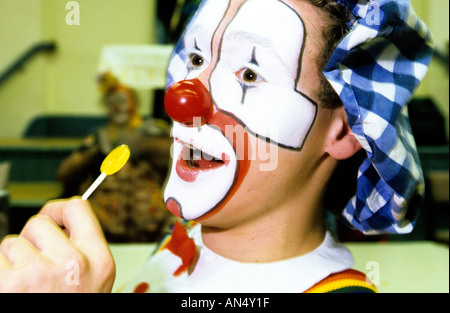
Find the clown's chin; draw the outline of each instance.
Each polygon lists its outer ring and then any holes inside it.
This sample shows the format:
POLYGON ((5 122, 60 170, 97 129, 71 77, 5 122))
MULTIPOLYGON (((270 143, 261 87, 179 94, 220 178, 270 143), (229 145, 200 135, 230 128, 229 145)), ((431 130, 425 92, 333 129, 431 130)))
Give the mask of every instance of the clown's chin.
POLYGON ((173 149, 173 162, 170 174, 165 188, 164 197, 168 209, 177 217, 189 220, 193 220, 198 219, 207 214, 212 212, 226 197, 232 187, 235 180, 237 165, 236 158, 232 147, 228 142, 228 147, 222 152, 214 156, 181 141, 175 138, 173 149))

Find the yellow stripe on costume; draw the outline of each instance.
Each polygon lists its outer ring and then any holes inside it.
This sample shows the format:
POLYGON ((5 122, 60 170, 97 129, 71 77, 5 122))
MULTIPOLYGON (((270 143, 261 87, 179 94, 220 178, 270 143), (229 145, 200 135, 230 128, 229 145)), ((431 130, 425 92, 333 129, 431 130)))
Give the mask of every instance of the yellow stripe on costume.
POLYGON ((171 235, 167 235, 166 237, 161 240, 159 246, 156 251, 155 253, 157 253, 163 250, 167 245, 171 238, 171 235))
POLYGON ((354 270, 347 270, 342 272, 333 274, 327 277, 306 291, 304 293, 318 293, 341 292, 371 292, 376 293, 377 291, 376 287, 372 284, 367 282, 365 273, 354 270))

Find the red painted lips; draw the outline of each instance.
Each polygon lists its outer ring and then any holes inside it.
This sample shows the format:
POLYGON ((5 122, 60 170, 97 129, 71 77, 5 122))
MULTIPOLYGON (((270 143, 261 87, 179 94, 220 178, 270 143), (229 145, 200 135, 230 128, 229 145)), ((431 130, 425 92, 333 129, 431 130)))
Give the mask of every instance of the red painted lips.
POLYGON ((183 144, 182 150, 176 164, 176 172, 180 178, 187 182, 194 182, 197 178, 200 173, 207 171, 216 169, 224 165, 228 165, 230 159, 229 156, 222 152, 222 159, 216 159, 202 151, 188 146, 183 144))

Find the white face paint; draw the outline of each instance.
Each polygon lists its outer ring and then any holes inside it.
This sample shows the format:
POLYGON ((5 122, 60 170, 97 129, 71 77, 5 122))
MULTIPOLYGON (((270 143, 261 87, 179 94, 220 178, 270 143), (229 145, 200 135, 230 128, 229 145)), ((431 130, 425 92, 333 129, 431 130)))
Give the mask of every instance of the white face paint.
POLYGON ((247 173, 249 159, 243 160, 241 155, 237 155, 240 148, 226 130, 228 126, 245 128, 248 133, 285 148, 300 150, 314 120, 317 106, 297 89, 304 38, 304 26, 298 14, 284 2, 277 0, 245 0, 225 29, 219 45, 211 51, 213 35, 227 11, 229 1, 215 0, 207 0, 202 3, 201 7, 187 29, 171 60, 168 76, 169 84, 185 79, 195 78, 207 68, 212 69, 208 88, 211 94, 216 110, 210 121, 201 127, 186 127, 175 122, 173 130, 175 141, 173 152, 173 165, 165 190, 165 200, 169 208, 175 215, 190 219, 196 219, 214 211, 231 196, 247 173), (198 162, 196 167, 192 167, 192 162, 182 160, 189 151, 187 144, 223 161, 221 162, 198 162))
MULTIPOLYGON (((185 127, 178 123, 174 122, 172 133, 174 140, 172 155, 173 160, 170 175, 164 193, 164 199, 170 211, 177 216, 187 219, 196 219, 211 210, 221 199, 225 198, 233 183, 237 164, 233 147, 219 129, 206 125, 197 128, 185 127), (196 156, 205 159, 205 155, 211 156, 224 161, 222 165, 212 168, 192 168, 185 154, 190 153, 187 144, 199 151, 196 156)), ((203 2, 187 28, 179 43, 170 62, 168 72, 169 78, 176 82, 186 79, 194 78, 209 66, 212 55, 211 48, 213 35, 228 7, 229 2, 221 0, 209 0, 203 2), (196 55, 202 64, 195 64, 196 55)))
POLYGON ((207 0, 202 2, 199 8, 186 29, 179 42, 170 61, 168 69, 168 88, 172 82, 177 82, 185 79, 194 78, 204 70, 210 63, 212 55, 211 48, 213 35, 220 22, 224 16, 229 4, 229 0, 207 0), (201 57, 204 63, 200 66, 194 66, 190 59, 193 55, 197 55, 201 57))
POLYGON ((250 0, 245 2, 227 28, 223 36, 220 59, 210 79, 213 100, 219 108, 232 114, 246 125, 250 131, 260 137, 264 137, 283 146, 295 149, 300 149, 309 130, 314 120, 316 112, 316 105, 295 89, 300 70, 300 63, 304 37, 304 27, 300 18, 294 10, 281 1, 269 0, 250 0))
POLYGON ((221 199, 225 198, 232 185, 235 175, 237 163, 236 156, 233 147, 221 131, 206 125, 201 127, 201 132, 196 128, 187 128, 175 123, 172 131, 172 135, 175 139, 173 147, 173 160, 170 177, 165 190, 165 200, 170 210, 176 215, 189 220, 198 218, 212 209, 221 199), (186 146, 195 147, 196 151, 190 160, 188 154, 193 152, 186 146), (192 167, 189 163, 197 163, 196 167, 192 167), (224 161, 210 161, 213 158, 224 161))

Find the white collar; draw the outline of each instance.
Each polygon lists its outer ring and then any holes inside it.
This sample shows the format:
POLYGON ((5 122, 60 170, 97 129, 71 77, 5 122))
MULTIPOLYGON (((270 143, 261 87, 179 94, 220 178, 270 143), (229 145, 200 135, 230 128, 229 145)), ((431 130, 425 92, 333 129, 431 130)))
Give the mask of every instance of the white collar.
POLYGON ((346 247, 336 241, 331 233, 327 232, 321 245, 311 252, 301 256, 273 262, 263 263, 244 263, 231 260, 216 254, 203 244, 200 227, 194 227, 189 234, 200 248, 200 257, 194 271, 191 275, 191 279, 202 281, 210 285, 207 290, 221 292, 302 292, 329 275, 352 267, 354 263, 353 257, 346 247))
POLYGON ((138 279, 140 281, 147 281, 150 285, 153 292, 232 292, 236 293, 251 292, 303 292, 331 274, 351 268, 354 262, 350 251, 343 245, 336 241, 331 233, 327 232, 324 240, 320 246, 306 255, 278 261, 265 263, 244 263, 228 259, 213 252, 203 244, 201 236, 201 226, 197 225, 189 231, 189 236, 194 240, 200 253, 198 260, 192 273, 186 273, 174 278, 172 274, 181 264, 180 258, 172 254, 169 250, 165 249, 152 257, 138 279))

